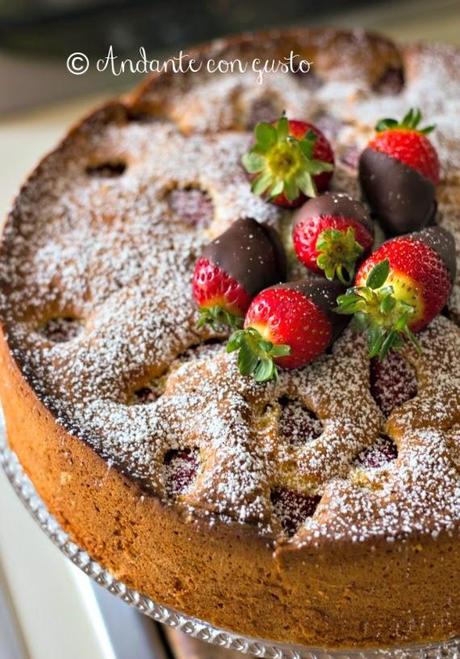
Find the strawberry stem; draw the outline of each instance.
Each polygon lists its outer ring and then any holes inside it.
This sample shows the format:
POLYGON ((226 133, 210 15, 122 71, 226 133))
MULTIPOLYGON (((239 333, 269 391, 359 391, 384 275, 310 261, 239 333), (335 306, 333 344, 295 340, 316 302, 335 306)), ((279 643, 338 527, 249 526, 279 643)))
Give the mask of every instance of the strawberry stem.
POLYGON ((425 135, 433 131, 436 126, 432 125, 422 128, 419 126, 422 119, 422 114, 419 108, 410 108, 410 109, 400 122, 391 118, 382 119, 375 125, 375 130, 378 132, 394 129, 403 129, 414 130, 425 135))
POLYGON ((350 285, 354 277, 356 261, 363 251, 363 247, 356 241, 354 227, 348 227, 346 231, 342 231, 335 229, 329 229, 325 230, 319 234, 316 244, 316 249, 318 253, 317 262, 318 267, 323 270, 327 279, 331 281, 336 277, 345 285, 350 285))
POLYGON ((290 352, 290 346, 282 344, 274 344, 263 337, 257 329, 250 327, 235 331, 230 338, 227 344, 227 352, 231 353, 238 350, 238 367, 241 374, 251 376, 259 383, 277 379, 278 375, 278 371, 274 360, 279 357, 287 356, 290 352))
POLYGON ((242 158, 243 165, 247 172, 253 177, 252 190, 255 194, 273 198, 283 193, 289 201, 295 201, 302 193, 309 197, 315 197, 317 193, 314 177, 319 174, 333 170, 333 164, 314 159, 313 154, 316 136, 311 130, 300 140, 289 134, 289 122, 284 113, 275 125, 263 122, 256 125, 255 130, 256 143, 242 158))
POLYGON ((354 316, 354 323, 357 328, 368 335, 369 357, 377 357, 382 360, 392 350, 399 350, 407 341, 411 343, 419 350, 418 341, 410 329, 409 325, 415 310, 413 306, 395 297, 393 286, 385 285, 390 271, 389 260, 385 259, 375 265, 368 275, 365 286, 354 286, 345 293, 337 298, 336 313, 354 316))
POLYGON ((233 330, 241 328, 243 323, 243 317, 233 313, 218 305, 200 308, 200 317, 198 323, 198 329, 206 325, 210 325, 214 329, 219 329, 219 327, 226 326, 233 330))

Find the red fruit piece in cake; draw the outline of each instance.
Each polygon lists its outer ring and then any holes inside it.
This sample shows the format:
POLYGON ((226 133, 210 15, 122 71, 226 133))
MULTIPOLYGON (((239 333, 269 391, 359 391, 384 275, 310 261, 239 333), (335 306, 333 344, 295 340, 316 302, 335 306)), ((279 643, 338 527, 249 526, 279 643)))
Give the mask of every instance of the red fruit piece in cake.
POLYGON ((167 494, 172 497, 186 492, 194 480, 199 466, 199 451, 196 449, 184 449, 182 450, 170 450, 165 456, 164 462, 165 466, 165 486, 167 494))
POLYGON ((311 123, 288 119, 283 115, 275 124, 259 123, 255 129, 255 143, 242 159, 243 165, 252 178, 252 190, 255 194, 263 196, 276 205, 290 208, 299 206, 307 197, 312 197, 327 189, 334 169, 334 156, 331 145, 321 131, 311 123))
POLYGON ((421 114, 419 110, 411 109, 401 122, 391 119, 383 119, 376 125, 376 134, 362 153, 359 160, 359 177, 363 193, 373 212, 390 234, 402 234, 428 226, 434 219, 437 207, 435 186, 440 182, 440 167, 437 152, 427 136, 435 126, 420 128, 421 114))
POLYGON ((398 458, 398 452, 396 444, 394 443, 392 439, 386 436, 380 436, 376 443, 361 452, 355 462, 355 464, 365 468, 374 469, 382 467, 398 458))
POLYGON ((238 351, 238 364, 241 374, 253 376, 258 383, 268 381, 277 378, 277 365, 289 369, 302 367, 324 352, 346 325, 339 316, 333 313, 336 298, 345 288, 338 282, 330 282, 325 279, 312 279, 277 285, 262 291, 252 302, 247 312, 243 329, 234 332, 227 345, 227 352, 238 351))
POLYGON ((224 233, 206 246, 196 264, 193 279, 193 296, 200 310, 200 326, 208 323, 212 325, 224 324, 234 328, 242 325, 244 316, 254 296, 261 290, 275 283, 284 281, 286 277, 286 259, 283 247, 277 233, 274 229, 251 218, 245 218, 237 221, 224 233))
POLYGON ((418 346, 414 333, 423 329, 439 314, 447 302, 455 275, 455 244, 452 234, 440 227, 431 227, 422 231, 393 239, 383 244, 362 264, 357 274, 354 286, 338 298, 338 313, 355 315, 355 324, 368 334, 370 356, 384 358, 391 350, 400 348, 406 339, 418 346))
POLYGON ((399 352, 390 351, 382 361, 376 358, 371 361, 370 376, 370 383, 371 393, 376 402, 385 416, 389 416, 393 410, 417 395, 417 380, 415 370, 399 352))
POLYGON ((179 218, 182 223, 189 227, 200 229, 205 229, 210 225, 213 219, 214 211, 213 203, 209 195, 203 190, 196 188, 177 188, 170 192, 168 198, 168 203, 171 211, 175 217, 179 218))
POLYGON ((80 334, 83 328, 82 322, 75 318, 69 317, 57 317, 49 320, 39 328, 40 333, 49 340, 55 343, 61 343, 73 340, 75 338, 80 334))
POLYGON ((292 399, 287 397, 283 397, 278 401, 281 409, 278 425, 279 434, 282 440, 292 445, 302 446, 313 440, 321 435, 323 431, 323 423, 298 399, 292 399))
POLYGON ((292 536, 305 521, 309 517, 313 515, 320 501, 321 497, 316 495, 306 495, 287 489, 277 489, 272 494, 272 503, 274 512, 280 521, 283 529, 287 535, 292 536))
POLYGON ((293 230, 293 244, 298 259, 312 272, 324 275, 330 280, 336 277, 345 284, 349 284, 353 281, 356 263, 369 253, 374 241, 374 229, 365 209, 360 203, 343 193, 327 193, 308 201, 295 212, 293 230))

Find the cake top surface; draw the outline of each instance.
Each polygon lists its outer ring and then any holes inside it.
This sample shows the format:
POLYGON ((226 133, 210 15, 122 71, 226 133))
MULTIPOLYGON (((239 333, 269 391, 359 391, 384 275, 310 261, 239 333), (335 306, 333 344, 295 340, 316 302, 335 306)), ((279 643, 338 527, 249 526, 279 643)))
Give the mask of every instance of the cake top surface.
MULTIPOLYGON (((347 329, 331 350, 304 369, 282 372, 278 382, 262 385, 240 375, 218 332, 197 328, 198 317, 191 295, 192 268, 204 245, 240 217, 252 217, 288 232, 292 215, 254 196, 240 161, 252 140, 250 130, 258 120, 270 120, 286 109, 288 116, 315 121, 334 145, 337 165, 331 188, 360 197, 356 176, 357 157, 380 116, 401 116, 409 106, 420 106, 438 129, 432 134, 443 168, 437 221, 454 233, 460 251, 460 132, 457 119, 460 109, 459 52, 441 45, 400 48, 380 37, 327 30, 274 33, 264 39, 219 41, 200 52, 198 57, 248 60, 297 52, 313 63, 310 73, 266 73, 261 84, 254 73, 159 75, 125 100, 112 103, 89 116, 39 165, 20 192, 6 226, 0 260, 0 315, 11 351, 34 390, 65 428, 91 445, 108 463, 140 483, 146 490, 191 515, 255 525, 262 534, 301 545, 331 539, 396 538, 457 528, 460 514, 460 286, 456 281, 446 316, 439 316, 420 336, 422 351, 409 349, 381 364, 370 362, 364 340, 347 329)), ((291 264, 291 279, 307 275, 301 266, 291 264)))

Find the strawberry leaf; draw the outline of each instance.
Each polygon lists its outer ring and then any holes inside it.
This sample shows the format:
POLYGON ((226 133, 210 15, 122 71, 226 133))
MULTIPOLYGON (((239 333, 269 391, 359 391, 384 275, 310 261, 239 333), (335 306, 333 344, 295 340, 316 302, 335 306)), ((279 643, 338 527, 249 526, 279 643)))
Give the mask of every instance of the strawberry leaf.
POLYGON ((245 168, 251 174, 259 172, 263 170, 265 161, 262 155, 254 151, 243 154, 242 161, 245 168))
POLYGON ((386 119, 382 119, 376 124, 375 129, 377 132, 381 132, 398 126, 398 124, 397 120, 389 118, 384 118, 386 119))
POLYGON ((256 381, 260 383, 268 381, 277 379, 277 370, 274 363, 271 359, 260 359, 253 371, 253 374, 256 381))
POLYGON ((267 171, 255 179, 252 186, 252 190, 254 194, 259 195, 263 195, 267 189, 271 186, 272 182, 272 177, 267 171))
POLYGON ((384 297, 381 301, 380 306, 380 310, 382 314, 387 314, 391 312, 395 306, 396 305, 396 301, 393 296, 390 294, 384 297))
POLYGON ((381 288, 387 279, 389 274, 390 268, 389 260, 385 259, 374 266, 370 272, 366 280, 366 286, 373 290, 381 288))
POLYGON ((287 139, 289 135, 289 123, 287 117, 283 114, 278 121, 276 127, 277 137, 278 141, 282 141, 287 139))
POLYGON ((316 197, 317 193, 316 187, 313 180, 311 176, 308 172, 303 172, 298 178, 297 182, 300 189, 306 196, 312 198, 316 197))
POLYGON ((238 365, 241 375, 249 375, 254 372, 259 362, 259 359, 256 353, 252 351, 250 345, 246 342, 242 341, 239 351, 238 358, 238 365))
POLYGON ((234 330, 242 326, 243 322, 243 317, 231 312, 224 308, 218 305, 216 305, 209 307, 204 307, 200 308, 200 317, 198 323, 198 328, 208 325, 217 330, 226 326, 234 330))
POLYGON ((431 125, 423 128, 420 127, 420 123, 422 119, 422 114, 419 108, 410 108, 401 121, 398 121, 392 118, 388 118, 382 119, 376 124, 375 129, 378 132, 395 129, 405 129, 414 130, 422 134, 427 134, 431 132, 435 129, 435 125, 431 125))
POLYGON ((341 231, 337 229, 326 229, 319 234, 316 244, 316 249, 318 253, 317 262, 318 267, 323 270, 327 279, 332 280, 336 277, 346 285, 350 285, 354 277, 355 265, 356 261, 363 252, 363 247, 355 240, 355 232, 353 227, 348 227, 346 231, 341 231))
POLYGON ((277 138, 277 132, 275 127, 268 123, 263 122, 256 125, 255 130, 255 135, 258 147, 264 150, 266 150, 273 146, 276 142, 277 138))
POLYGON ((273 345, 271 352, 272 357, 282 357, 287 356, 289 355, 291 351, 290 346, 289 346, 285 344, 280 344, 278 345, 273 345))
POLYGON ((227 343, 226 349, 228 353, 238 350, 241 346, 244 336, 244 330, 240 329, 233 332, 229 339, 227 343))
POLYGON ((322 161, 311 159, 306 166, 309 174, 314 176, 320 174, 324 172, 329 172, 333 171, 334 167, 331 163, 327 163, 322 161))
POLYGON ((270 191, 270 193, 271 197, 275 197, 283 192, 284 185, 283 181, 277 181, 272 187, 270 191))
POLYGON ((418 343, 410 328, 410 323, 416 311, 415 307, 397 298, 392 285, 384 285, 389 273, 389 264, 387 259, 379 263, 373 268, 366 281, 366 286, 354 286, 345 293, 337 298, 336 313, 353 315, 353 323, 356 329, 367 334, 368 341, 369 355, 381 359, 391 350, 398 350, 407 342, 412 343, 419 350, 418 343))
POLYGON ((337 299, 338 307, 334 310, 338 313, 348 315, 354 314, 358 312, 363 305, 365 305, 365 300, 359 293, 359 289, 356 287, 350 289, 344 294, 340 295, 337 299))
POLYGON ((313 155, 314 147, 316 140, 316 136, 313 131, 309 130, 302 140, 299 141, 299 147, 306 159, 308 160, 312 159, 313 155))
POLYGON ((284 192, 288 200, 293 201, 298 197, 298 186, 295 181, 291 180, 292 179, 287 179, 284 183, 284 192))
POLYGON ((261 334, 254 328, 249 328, 242 330, 237 330, 229 339, 226 350, 230 353, 238 350, 238 357, 237 362, 239 370, 242 375, 251 376, 258 382, 265 382, 277 378, 277 370, 274 359, 286 356, 291 352, 290 346, 283 344, 275 344, 263 338, 261 334))

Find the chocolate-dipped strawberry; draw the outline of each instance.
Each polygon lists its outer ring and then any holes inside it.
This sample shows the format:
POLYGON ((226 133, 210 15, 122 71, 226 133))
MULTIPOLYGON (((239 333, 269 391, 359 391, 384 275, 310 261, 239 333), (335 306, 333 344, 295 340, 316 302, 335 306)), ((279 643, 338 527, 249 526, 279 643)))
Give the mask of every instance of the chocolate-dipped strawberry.
POLYGON ((392 234, 401 234, 420 229, 429 225, 434 219, 437 207, 435 186, 439 183, 440 169, 437 153, 427 136, 435 127, 420 128, 421 116, 420 110, 411 109, 401 122, 391 119, 382 119, 376 126, 376 134, 361 155, 359 162, 359 177, 363 193, 373 212, 387 231, 392 234))
POLYGON ((259 293, 252 302, 245 317, 244 328, 234 332, 227 345, 227 352, 238 351, 238 364, 241 374, 253 376, 257 382, 263 382, 277 378, 277 366, 289 369, 302 367, 324 352, 346 326, 348 321, 333 312, 337 297, 345 288, 338 282, 331 282, 322 278, 315 278, 310 280, 302 280, 273 286, 259 293))
POLYGON ((276 124, 262 123, 257 124, 255 130, 256 143, 242 158, 243 165, 252 178, 252 191, 277 205, 289 208, 297 207, 308 197, 315 197, 317 193, 327 189, 334 167, 334 154, 328 141, 321 131, 311 123, 288 119, 283 115, 276 124))
POLYGON ((294 249, 300 261, 310 270, 318 274, 325 275, 327 279, 332 280, 336 277, 347 286, 353 281, 356 263, 366 257, 372 247, 374 239, 373 223, 369 218, 365 209, 360 203, 343 193, 326 193, 306 202, 294 215, 293 238, 294 249))
POLYGON ((418 346, 415 334, 428 325, 441 311, 447 302, 455 275, 455 244, 453 236, 442 227, 430 227, 421 231, 387 241, 362 264, 357 274, 354 286, 338 298, 338 312, 342 314, 353 314, 358 327, 368 334, 370 356, 383 358, 391 350, 400 348, 406 340, 418 346))
POLYGON ((238 219, 229 229, 206 246, 196 264, 193 279, 193 294, 200 311, 200 326, 208 323, 212 325, 226 324, 232 327, 241 327, 244 316, 254 296, 261 290, 275 283, 286 280, 286 259, 283 247, 277 233, 274 229, 251 218, 238 219))

